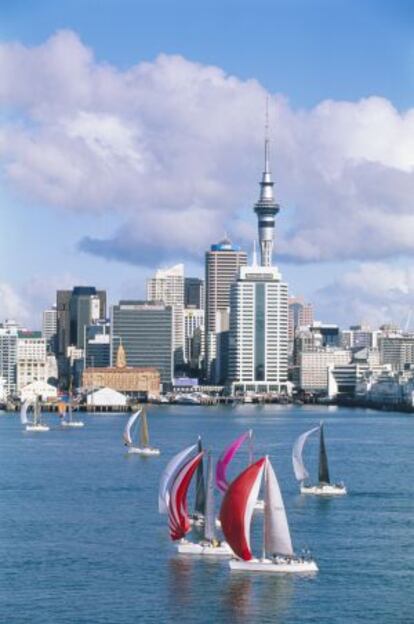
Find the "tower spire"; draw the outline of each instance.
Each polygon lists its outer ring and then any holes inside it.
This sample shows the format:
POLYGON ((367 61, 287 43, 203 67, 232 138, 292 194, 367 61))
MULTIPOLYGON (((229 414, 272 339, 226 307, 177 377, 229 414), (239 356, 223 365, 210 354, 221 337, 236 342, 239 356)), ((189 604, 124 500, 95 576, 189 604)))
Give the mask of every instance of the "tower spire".
POLYGON ((258 222, 259 238, 261 257, 261 266, 272 266, 273 237, 275 222, 275 216, 279 211, 279 207, 274 198, 273 181, 270 166, 270 150, 269 127, 269 99, 267 95, 266 102, 265 125, 264 152, 265 159, 264 168, 260 185, 260 194, 259 199, 255 204, 254 209, 258 217, 258 222))

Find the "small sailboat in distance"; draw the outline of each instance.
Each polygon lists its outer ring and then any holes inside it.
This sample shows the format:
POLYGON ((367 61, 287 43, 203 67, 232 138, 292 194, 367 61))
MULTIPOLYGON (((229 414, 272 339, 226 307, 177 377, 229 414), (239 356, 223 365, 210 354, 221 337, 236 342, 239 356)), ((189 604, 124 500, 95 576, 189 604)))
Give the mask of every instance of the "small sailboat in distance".
POLYGON ((74 428, 80 428, 84 427, 84 422, 80 420, 73 417, 73 403, 70 397, 68 405, 64 404, 60 404, 59 405, 59 411, 62 415, 61 422, 61 427, 74 428), (64 406, 61 411, 61 405, 62 405, 64 406))
POLYGON ((231 570, 250 572, 283 573, 307 573, 319 571, 314 559, 295 555, 293 549, 288 522, 281 493, 275 472, 267 456, 252 464, 239 475, 229 486, 222 503, 220 517, 224 536, 235 554, 236 558, 231 559, 229 563, 231 570), (260 488, 264 476, 264 534, 262 555, 259 559, 253 557, 250 544, 250 531, 254 507, 260 488))
POLYGON ((39 398, 36 398, 34 402, 27 399, 22 405, 20 414, 21 422, 25 426, 25 430, 29 432, 46 432, 50 430, 49 426, 43 423, 42 420, 41 410, 39 398), (34 408, 33 409, 33 418, 30 422, 28 415, 30 407, 34 408))
POLYGON ((149 436, 148 423, 145 408, 141 408, 131 415, 126 424, 123 435, 124 443, 128 448, 127 454, 138 454, 144 456, 160 455, 160 450, 149 445, 149 436), (139 446, 134 446, 132 438, 132 430, 134 425, 140 418, 140 439, 139 446))
POLYGON ((231 556, 232 552, 227 543, 217 539, 215 528, 216 523, 214 497, 214 482, 213 465, 211 453, 209 451, 207 463, 207 482, 205 508, 204 527, 204 538, 198 543, 188 541, 183 537, 178 544, 178 553, 183 554, 218 556, 231 556))
POLYGON ((300 482, 300 493, 321 496, 334 496, 347 494, 347 489, 343 483, 331 483, 330 479, 327 454, 324 436, 324 429, 322 421, 319 426, 301 434, 297 439, 293 447, 292 458, 293 467, 296 479, 300 482), (312 485, 305 483, 309 478, 309 474, 304 464, 303 457, 303 452, 306 441, 311 435, 319 430, 319 456, 318 479, 319 481, 317 485, 312 485))

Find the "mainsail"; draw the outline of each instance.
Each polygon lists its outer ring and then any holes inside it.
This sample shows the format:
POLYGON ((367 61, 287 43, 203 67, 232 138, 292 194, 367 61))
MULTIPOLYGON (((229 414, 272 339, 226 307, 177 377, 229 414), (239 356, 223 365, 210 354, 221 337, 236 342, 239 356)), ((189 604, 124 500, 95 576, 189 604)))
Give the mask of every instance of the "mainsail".
POLYGON ((189 460, 181 469, 176 476, 172 485, 168 507, 170 536, 172 540, 177 540, 181 539, 187 534, 191 527, 188 515, 187 502, 187 493, 193 475, 201 461, 203 456, 203 452, 199 452, 194 458, 189 460))
POLYGON ((137 419, 140 415, 142 410, 140 408, 139 410, 132 414, 128 420, 125 427, 123 435, 123 439, 126 445, 131 447, 133 443, 131 435, 132 428, 137 419))
POLYGON ((287 555, 293 555, 293 550, 287 518, 283 501, 279 485, 274 471, 269 459, 266 459, 264 497, 265 502, 264 521, 264 541, 265 551, 269 557, 276 554, 287 555))
POLYGON ((217 487, 220 491, 224 493, 228 488, 228 482, 226 476, 226 471, 228 466, 232 460, 234 456, 237 451, 247 438, 251 438, 251 431, 248 431, 240 436, 234 441, 225 449, 217 463, 216 468, 216 483, 217 487))
POLYGON ((140 440, 140 445, 144 448, 149 446, 149 435, 147 418, 145 410, 143 410, 141 416, 140 440))
POLYGON ((296 479, 299 481, 304 481, 309 478, 309 474, 305 467, 302 455, 304 446, 308 437, 315 432, 319 430, 319 427, 316 427, 300 435, 295 442, 293 448, 292 457, 293 467, 296 479))
POLYGON ((262 458, 245 469, 229 486, 222 503, 220 514, 220 519, 224 536, 235 554, 240 558, 247 561, 253 558, 250 547, 250 526, 254 507, 258 497, 261 482, 266 458, 262 458))
POLYGON ((214 492, 214 482, 213 465, 211 453, 209 451, 207 462, 207 481, 206 494, 205 515, 204 536, 206 540, 214 540, 216 536, 215 529, 215 515, 214 492))
POLYGON ((171 486, 178 473, 183 466, 193 454, 197 448, 196 443, 186 448, 174 456, 168 463, 161 476, 159 490, 158 505, 159 513, 167 513, 169 503, 171 486))
POLYGON ((26 400, 22 405, 20 415, 21 423, 25 425, 28 424, 27 412, 29 407, 31 403, 29 400, 26 400))
POLYGON ((320 437, 319 460, 319 483, 324 484, 329 484, 330 482, 327 454, 325 444, 324 438, 323 423, 320 423, 320 437))
MULTIPOLYGON (((196 514, 205 515, 205 500, 206 502, 205 485, 204 476, 203 461, 200 461, 197 468, 196 479, 196 490, 195 505, 194 510, 196 514)), ((201 437, 198 437, 198 452, 202 454, 202 446, 201 437)))

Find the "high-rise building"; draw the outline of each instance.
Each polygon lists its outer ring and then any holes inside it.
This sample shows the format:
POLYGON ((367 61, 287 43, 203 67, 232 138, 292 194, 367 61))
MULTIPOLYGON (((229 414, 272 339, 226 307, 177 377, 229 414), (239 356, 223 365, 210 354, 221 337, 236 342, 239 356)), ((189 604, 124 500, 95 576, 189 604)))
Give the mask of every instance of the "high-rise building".
POLYGON ((125 353, 127 366, 135 367, 149 367, 158 369, 163 384, 171 384, 173 377, 173 308, 162 303, 124 300, 111 308, 111 366, 115 365, 118 348, 122 343, 125 353))
POLYGON ((312 304, 307 303, 306 304, 302 298, 290 296, 288 301, 289 305, 289 340, 293 341, 295 336, 295 332, 299 327, 312 325, 314 321, 314 313, 312 304))
POLYGON ((370 326, 358 325, 351 326, 349 330, 341 330, 341 345, 345 348, 349 348, 356 349, 365 347, 370 348, 377 348, 378 344, 378 338, 381 333, 379 330, 371 330, 370 326))
POLYGON ((184 342, 184 264, 179 264, 170 268, 157 270, 155 276, 147 281, 147 300, 150 302, 162 302, 167 306, 171 306, 173 310, 173 342, 174 362, 177 369, 184 363, 184 353, 185 347, 184 342))
POLYGON ((204 291, 204 280, 198 278, 190 277, 186 277, 184 281, 184 304, 185 308, 192 307, 199 309, 204 309, 204 302, 205 298, 204 291))
POLYGON ((193 307, 189 307, 184 309, 185 341, 185 356, 186 360, 192 368, 200 368, 204 352, 205 317, 204 309, 201 309, 193 307), (202 344, 202 350, 200 351, 199 345, 200 343, 200 334, 201 332, 202 344), (199 328, 200 332, 195 333, 199 328))
POLYGON ((19 393, 26 386, 34 382, 47 382, 48 371, 47 362, 47 346, 46 339, 42 336, 41 332, 19 331, 17 345, 17 392, 19 393))
POLYGON ((237 276, 240 267, 247 265, 247 254, 237 246, 232 244, 230 240, 226 238, 218 243, 212 245, 210 251, 206 251, 205 266, 206 283, 205 316, 205 367, 206 377, 213 382, 215 378, 216 340, 218 315, 218 311, 229 313, 230 299, 230 288, 237 276))
POLYGON ((56 305, 55 305, 43 311, 42 320, 42 337, 45 339, 48 351, 54 353, 56 352, 57 346, 57 309, 56 305))
POLYGON ((231 287, 230 335, 229 350, 229 379, 232 383, 233 392, 279 392, 286 388, 288 372, 288 288, 286 283, 281 280, 281 275, 276 267, 254 265, 241 267, 237 281, 231 287))
POLYGON ((99 320, 85 327, 84 355, 85 363, 85 368, 95 367, 93 368, 110 367, 110 325, 109 321, 103 320, 99 320))
POLYGON ((258 218, 258 227, 261 261, 261 266, 272 267, 273 238, 274 238, 275 217, 279 211, 279 206, 276 202, 274 196, 273 183, 270 166, 270 143, 268 135, 267 120, 266 122, 265 153, 265 160, 264 169, 260 186, 260 196, 254 207, 256 213, 258 218))
POLYGON ((16 394, 17 386, 17 352, 18 330, 18 325, 13 321, 7 320, 2 324, 0 326, 0 379, 3 379, 2 385, 6 396, 12 395, 16 394))
POLYGON ((414 335, 403 335, 398 335, 380 336, 378 340, 381 364, 391 364, 393 371, 400 372, 414 365, 414 335))

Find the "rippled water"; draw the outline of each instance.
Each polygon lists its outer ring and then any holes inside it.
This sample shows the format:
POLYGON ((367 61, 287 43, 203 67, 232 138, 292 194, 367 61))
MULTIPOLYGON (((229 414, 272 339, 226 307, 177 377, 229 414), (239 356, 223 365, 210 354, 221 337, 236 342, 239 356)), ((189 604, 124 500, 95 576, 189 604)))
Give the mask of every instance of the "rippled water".
MULTIPOLYGON (((57 427, 44 435, 23 433, 16 415, 0 415, 0 620, 8 624, 101 624, 160 623, 323 624, 362 623, 393 624, 414 622, 414 417, 407 415, 360 410, 308 407, 251 406, 207 408, 163 406, 149 409, 151 440, 163 450, 160 458, 125 457, 121 437, 126 415, 84 415, 88 425, 82 430, 61 431, 53 414, 47 419, 57 427), (296 550, 309 545, 321 570, 315 578, 253 576, 230 573, 227 563, 178 556, 168 538, 165 516, 157 514, 157 487, 161 469, 174 453, 194 441, 198 433, 217 456, 225 444, 251 426, 255 431, 255 456, 268 453, 279 476, 296 550), (290 457, 292 442, 299 433, 317 423, 322 416, 326 424, 326 435, 332 478, 345 480, 350 496, 329 500, 299 496, 293 476, 290 457)), ((309 444, 306 456, 315 475, 317 439, 309 444)), ((254 542, 259 548, 261 517, 259 513, 254 520, 254 542)), ((245 465, 247 454, 241 451, 233 465, 234 474, 245 465)))

